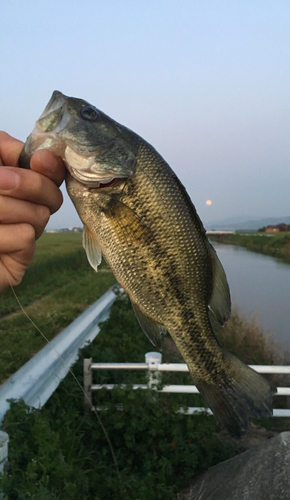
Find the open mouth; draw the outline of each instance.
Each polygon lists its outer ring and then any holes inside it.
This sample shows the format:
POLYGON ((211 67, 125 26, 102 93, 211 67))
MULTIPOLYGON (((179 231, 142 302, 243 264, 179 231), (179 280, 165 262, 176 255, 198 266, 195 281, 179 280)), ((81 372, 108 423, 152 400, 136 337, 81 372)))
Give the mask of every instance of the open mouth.
POLYGON ((118 179, 114 177, 96 176, 96 174, 88 169, 83 171, 77 168, 71 167, 66 160, 66 166, 70 174, 78 181, 85 185, 89 188, 101 188, 108 187, 114 184, 118 179))
POLYGON ((104 183, 99 182, 99 186, 97 186, 95 187, 99 189, 113 186, 118 180, 117 178, 114 178, 108 182, 104 183))
POLYGON ((98 189, 107 188, 115 185, 119 181, 124 179, 113 178, 107 182, 97 182, 99 181, 91 182, 84 182, 83 180, 83 183, 87 185, 87 187, 91 188, 92 189, 98 189))
POLYGON ((126 182, 127 178, 123 177, 108 177, 96 179, 94 175, 86 173, 86 175, 78 170, 68 166, 66 162, 66 164, 68 173, 75 179, 79 182, 85 186, 90 189, 97 190, 108 188, 119 188, 126 182))
POLYGON ((103 182, 95 183, 99 185, 97 185, 93 186, 91 185, 87 186, 91 189, 95 189, 98 190, 108 188, 114 188, 114 190, 118 190, 117 191, 123 188, 125 184, 128 179, 124 177, 120 178, 114 178, 112 179, 108 182, 103 182))

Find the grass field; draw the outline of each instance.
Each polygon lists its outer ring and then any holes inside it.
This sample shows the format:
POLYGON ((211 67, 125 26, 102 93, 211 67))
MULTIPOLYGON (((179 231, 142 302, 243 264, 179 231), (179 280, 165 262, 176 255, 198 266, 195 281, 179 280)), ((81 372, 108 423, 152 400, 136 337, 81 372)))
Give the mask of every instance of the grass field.
MULTIPOLYGON (((94 415, 88 420, 84 415, 83 394, 70 373, 41 410, 30 409, 21 402, 14 402, 5 417, 2 429, 9 433, 9 470, 0 480, 0 490, 4 492, 4 499, 69 500, 81 500, 137 500, 175 500, 178 491, 187 486, 191 477, 243 450, 243 441, 230 440, 219 428, 214 417, 202 414, 191 417, 176 412, 180 405, 198 406, 202 401, 200 395, 173 394, 160 394, 150 391, 122 389, 94 393, 94 404, 108 409, 100 413, 103 429, 94 415), (103 428, 110 440, 120 469, 117 473, 103 428), (122 403, 122 411, 116 411, 116 406, 122 403)), ((50 339, 108 289, 116 281, 104 262, 97 274, 91 269, 81 246, 81 234, 71 234, 46 234, 40 239, 35 258, 22 283, 16 290, 27 311, 50 339)), ((83 357, 92 357, 95 362, 143 362, 145 353, 154 349, 139 327, 127 296, 121 293, 112 308, 110 318, 102 325, 100 333, 94 341, 82 350, 72 370, 82 386, 83 380, 83 357)), ((25 362, 44 344, 44 340, 23 315, 10 290, 2 295, 0 336, 1 348, 0 355, 1 379, 5 379, 25 362)), ((277 364, 284 361, 271 343, 255 323, 242 320, 235 311, 220 338, 222 344, 247 363, 277 364)), ((141 373, 100 371, 94 375, 94 383, 145 383, 145 375, 141 373)), ((163 345, 163 362, 183 362, 173 342, 167 335, 163 345)), ((263 437, 268 432, 290 430, 290 419, 264 419, 263 424, 270 431, 261 430, 263 437)), ((192 383, 188 373, 163 373, 163 383, 192 383)))
MULTIPOLYGON (((82 237, 80 233, 46 233, 39 240, 34 258, 28 269, 22 283, 15 290, 22 305, 33 320, 50 340, 115 283, 115 279, 105 262, 103 261, 97 274, 89 265, 82 244, 82 237)), ((11 290, 7 291, 1 295, 0 304, 0 384, 17 370, 41 348, 45 345, 45 340, 23 314, 11 290)), ((290 247, 290 234, 277 234, 273 237, 237 234, 226 236, 226 242, 234 244, 243 244, 246 240, 248 247, 257 248, 267 246, 277 253, 277 249, 290 247)))
MULTIPOLYGON (((51 339, 70 323, 84 310, 104 293, 111 286, 115 283, 115 279, 105 262, 101 264, 99 272, 95 273, 88 263, 85 252, 82 246, 82 238, 80 233, 50 233, 42 235, 37 244, 36 252, 32 262, 26 273, 22 283, 14 289, 22 305, 47 338, 51 339)), ((10 376, 37 352, 45 344, 45 340, 23 314, 11 290, 8 290, 0 296, 0 383, 10 376)))
POLYGON ((282 233, 269 234, 261 233, 237 233, 233 234, 211 235, 210 238, 211 240, 234 245, 242 246, 252 251, 283 259, 285 261, 290 263, 290 232, 282 233))
MULTIPOLYGON (((0 481, 0 488, 4 493, 7 500, 27 499, 42 500, 90 500, 175 500, 179 491, 188 485, 191 477, 247 448, 247 438, 239 440, 230 439, 225 432, 220 432, 215 417, 203 414, 189 416, 176 413, 180 405, 199 406, 202 396, 187 394, 162 394, 147 390, 116 389, 112 391, 99 391, 93 394, 94 405, 107 408, 99 414, 114 451, 119 469, 117 473, 107 440, 103 430, 94 414, 89 419, 84 417, 83 394, 70 373, 41 410, 31 410, 22 403, 14 403, 5 417, 3 428, 9 435, 9 470, 0 481), (116 405, 122 404, 122 411, 116 411, 116 405)), ((144 353, 154 349, 139 327, 127 297, 121 295, 112 308, 109 320, 103 323, 100 333, 94 341, 83 349, 73 371, 79 382, 83 383, 83 357, 92 357, 95 362, 144 362, 144 353)), ((257 327, 241 320, 234 314, 221 341, 245 361, 276 362, 275 352, 257 327), (238 333, 239 339, 232 339, 238 333)), ((94 374, 94 383, 145 383, 145 376, 142 372, 114 371, 105 370, 94 374)), ((264 429, 253 428, 255 440, 268 438, 273 434, 273 425, 279 432, 290 429, 289 419, 263 419, 264 429)), ((163 383, 192 384, 189 373, 163 373, 162 377, 163 383)), ((163 358, 164 362, 181 361, 172 343, 163 345, 163 358)))

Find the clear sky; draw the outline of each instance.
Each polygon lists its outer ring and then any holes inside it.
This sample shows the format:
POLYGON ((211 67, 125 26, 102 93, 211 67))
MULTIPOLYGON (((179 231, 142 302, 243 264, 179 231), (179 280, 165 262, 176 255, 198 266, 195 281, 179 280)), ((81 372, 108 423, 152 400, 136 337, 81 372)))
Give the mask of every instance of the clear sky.
MULTIPOLYGON (((134 130, 151 143, 171 165, 187 189, 203 222, 238 216, 290 216, 290 0, 284 0, 82 0, 1 0, 0 9, 1 22, 0 39, 1 68, 0 91, 0 128, 24 141, 55 89, 72 96, 84 98, 116 120, 134 130)), ((66 194, 64 206, 51 220, 48 227, 68 227, 80 224, 66 194)))

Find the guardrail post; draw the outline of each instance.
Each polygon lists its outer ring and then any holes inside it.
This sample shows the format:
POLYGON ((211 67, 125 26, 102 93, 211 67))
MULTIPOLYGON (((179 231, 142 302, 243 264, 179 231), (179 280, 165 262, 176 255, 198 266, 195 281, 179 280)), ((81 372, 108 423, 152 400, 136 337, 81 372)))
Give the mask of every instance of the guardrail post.
POLYGON ((161 373, 157 371, 157 365, 161 363, 162 361, 162 354, 158 352, 150 352, 145 354, 145 363, 148 364, 149 373, 148 374, 148 387, 151 388, 155 385, 159 384, 161 381, 161 373))
POLYGON ((92 382, 92 369, 91 371, 92 358, 84 358, 83 362, 84 384, 84 400, 85 416, 88 417, 91 415, 92 401, 92 394, 91 390, 92 382))

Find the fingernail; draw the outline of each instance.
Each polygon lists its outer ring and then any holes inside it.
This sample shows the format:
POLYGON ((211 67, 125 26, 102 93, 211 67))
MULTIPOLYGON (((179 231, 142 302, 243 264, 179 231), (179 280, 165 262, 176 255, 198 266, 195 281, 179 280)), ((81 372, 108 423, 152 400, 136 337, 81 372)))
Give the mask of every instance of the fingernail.
POLYGON ((15 189, 18 185, 20 181, 20 177, 18 174, 11 170, 6 168, 0 168, 0 190, 8 190, 15 189))

